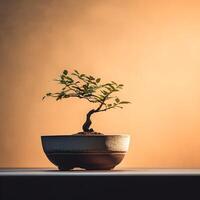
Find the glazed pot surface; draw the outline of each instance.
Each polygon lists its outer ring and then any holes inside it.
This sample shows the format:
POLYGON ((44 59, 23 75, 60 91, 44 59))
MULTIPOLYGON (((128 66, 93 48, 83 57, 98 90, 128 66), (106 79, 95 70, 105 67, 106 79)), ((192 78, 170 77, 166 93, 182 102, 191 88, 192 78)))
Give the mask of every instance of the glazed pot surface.
POLYGON ((54 164, 61 170, 67 170, 72 169, 76 167, 87 169, 112 169, 118 164, 122 161, 127 151, 129 146, 130 136, 126 135, 96 135, 91 136, 69 135, 64 136, 43 136, 41 137, 43 149, 48 159, 54 164))

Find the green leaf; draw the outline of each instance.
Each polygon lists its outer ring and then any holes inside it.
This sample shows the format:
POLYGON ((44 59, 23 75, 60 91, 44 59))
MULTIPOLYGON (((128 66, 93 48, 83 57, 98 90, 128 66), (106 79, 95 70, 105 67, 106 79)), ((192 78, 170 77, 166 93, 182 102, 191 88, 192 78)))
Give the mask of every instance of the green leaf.
POLYGON ((119 106, 115 106, 122 109, 124 108, 120 106, 119 106))
POLYGON ((117 83, 113 81, 110 82, 114 84, 117 85, 117 83))
POLYGON ((88 88, 92 90, 94 90, 94 86, 92 85, 91 84, 88 88))
POLYGON ((90 81, 91 84, 96 85, 98 84, 96 82, 90 81))
POLYGON ((115 86, 114 88, 112 84, 108 84, 111 89, 114 90, 115 90, 115 86))
POLYGON ((96 79, 92 76, 89 76, 90 81, 91 80, 95 80, 96 79))
POLYGON ((73 71, 77 74, 78 74, 80 73, 76 70, 73 71))
POLYGON ((99 83, 101 80, 101 78, 97 78, 96 81, 96 83, 99 83))
POLYGON ((61 84, 65 84, 66 82, 64 80, 60 80, 60 82, 61 84))
POLYGON ((88 86, 87 85, 83 85, 83 87, 86 91, 88 88, 88 86))
POLYGON ((105 88, 109 90, 110 92, 114 90, 112 89, 111 88, 106 86, 105 88))
POLYGON ((79 75, 75 73, 71 73, 71 75, 77 76, 79 75))
POLYGON ((62 98, 69 98, 70 96, 66 94, 62 96, 64 97, 62 98))
POLYGON ((67 82, 73 82, 73 79, 69 77, 67 77, 65 78, 69 81, 67 82))
POLYGON ((105 97, 103 95, 99 95, 99 97, 103 100, 105 97))
POLYGON ((66 75, 62 75, 60 76, 62 80, 64 80, 65 76, 66 75))
POLYGON ((81 78, 85 77, 85 74, 81 74, 80 77, 81 78))
POLYGON ((56 101, 60 100, 61 98, 59 95, 56 99, 56 101))
POLYGON ((108 92, 107 92, 103 90, 104 91, 100 91, 105 95, 108 95, 108 92))
POLYGON ((118 104, 127 104, 132 103, 127 101, 122 101, 118 104))
POLYGON ((117 98, 114 100, 118 103, 121 101, 119 100, 121 99, 117 98))
POLYGON ((67 75, 68 73, 67 69, 66 71, 65 69, 63 72, 64 75, 67 75))

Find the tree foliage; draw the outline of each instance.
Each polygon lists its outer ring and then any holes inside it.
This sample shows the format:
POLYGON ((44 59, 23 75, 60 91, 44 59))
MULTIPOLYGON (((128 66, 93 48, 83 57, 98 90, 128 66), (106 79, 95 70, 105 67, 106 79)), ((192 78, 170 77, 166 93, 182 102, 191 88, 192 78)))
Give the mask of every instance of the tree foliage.
POLYGON ((47 97, 52 97, 56 98, 57 101, 63 99, 74 97, 82 99, 85 99, 90 102, 93 103, 99 104, 98 111, 99 112, 108 110, 114 108, 123 108, 123 105, 131 102, 127 101, 121 101, 114 93, 118 92, 123 89, 124 84, 117 84, 117 83, 113 81, 106 83, 102 83, 101 78, 97 78, 93 76, 80 73, 76 70, 74 70, 71 74, 66 70, 64 70, 57 80, 56 78, 55 81, 59 83, 62 87, 62 88, 59 92, 51 93, 53 92, 48 92, 43 98, 43 99, 47 97))

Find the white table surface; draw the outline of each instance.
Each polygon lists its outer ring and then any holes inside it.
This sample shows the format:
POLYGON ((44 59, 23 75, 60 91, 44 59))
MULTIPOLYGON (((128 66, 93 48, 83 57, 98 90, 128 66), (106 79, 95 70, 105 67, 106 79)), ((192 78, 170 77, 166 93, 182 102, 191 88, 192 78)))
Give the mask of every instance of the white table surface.
POLYGON ((200 174, 200 169, 135 169, 113 170, 107 171, 109 170, 103 171, 105 170, 99 171, 93 171, 79 170, 63 171, 59 171, 55 168, 0 168, 0 176, 144 176, 161 176, 165 175, 170 176, 168 175, 178 176, 176 175, 185 176, 192 176, 190 175, 199 176, 200 174))

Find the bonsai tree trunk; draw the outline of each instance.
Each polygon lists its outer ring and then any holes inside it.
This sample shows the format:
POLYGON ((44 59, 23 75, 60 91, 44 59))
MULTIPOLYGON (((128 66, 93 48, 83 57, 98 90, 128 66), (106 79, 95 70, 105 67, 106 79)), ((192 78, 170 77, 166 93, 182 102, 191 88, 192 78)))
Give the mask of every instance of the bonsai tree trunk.
POLYGON ((103 100, 97 109, 93 109, 88 112, 87 115, 86 120, 82 127, 83 131, 86 132, 93 132, 95 131, 91 128, 90 127, 92 123, 91 119, 91 115, 98 112, 103 111, 107 110, 106 109, 102 110, 101 109, 104 104, 105 101, 108 95, 106 96, 105 96, 103 100))
POLYGON ((97 111, 93 109, 91 110, 87 113, 86 120, 82 127, 83 131, 86 132, 92 132, 95 131, 91 128, 90 127, 92 123, 91 119, 91 115, 95 113, 96 111, 97 113, 97 111))

